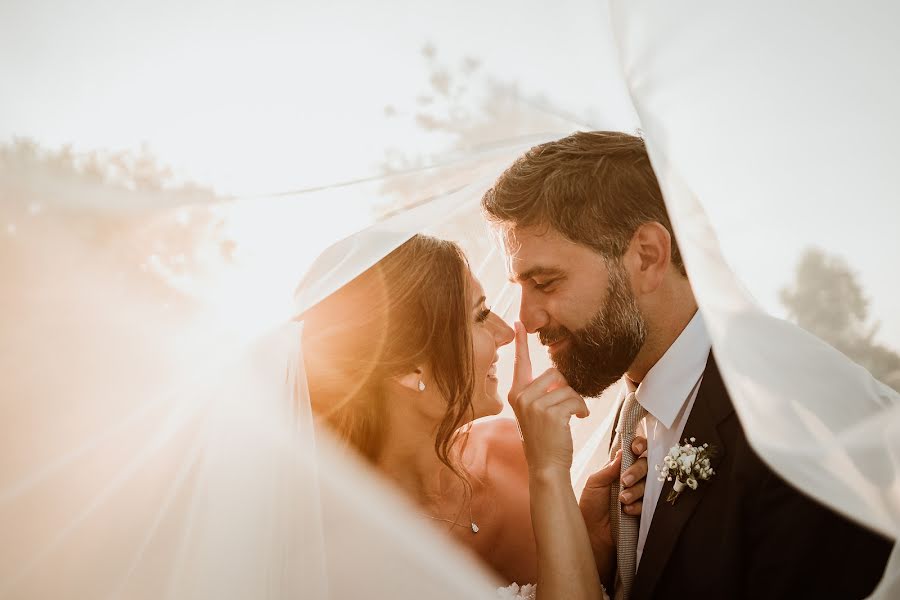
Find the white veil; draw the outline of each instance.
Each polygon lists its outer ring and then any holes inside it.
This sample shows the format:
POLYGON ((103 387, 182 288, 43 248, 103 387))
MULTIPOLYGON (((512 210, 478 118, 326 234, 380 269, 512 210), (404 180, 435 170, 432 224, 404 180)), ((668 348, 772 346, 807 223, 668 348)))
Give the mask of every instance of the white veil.
POLYGON ((833 2, 691 3, 689 8, 658 2, 613 2, 612 13, 625 76, 646 135, 649 150, 725 380, 752 445, 774 469, 800 489, 869 528, 896 539, 900 525, 900 408, 898 394, 817 338, 766 313, 727 263, 729 257, 740 266, 774 270, 798 244, 816 245, 858 257, 874 280, 893 278, 890 267, 880 263, 899 249, 896 241, 898 173, 885 162, 900 156, 900 120, 885 107, 900 99, 900 82, 887 75, 900 61, 900 48, 892 32, 900 13, 894 2, 868 2, 851 6, 833 2))
MULTIPOLYGON (((5 238, 0 260, 5 287, 0 388, 0 531, 0 598, 489 598, 495 583, 483 569, 420 519, 403 499, 326 437, 312 435, 295 313, 331 294, 418 231, 461 241, 496 308, 509 319, 516 313, 516 290, 507 284, 502 258, 480 219, 477 199, 493 178, 526 148, 567 131, 495 145, 465 158, 387 218, 348 209, 341 219, 321 218, 308 208, 318 202, 365 203, 380 193, 366 182, 295 197, 244 200, 225 205, 113 211, 104 203, 57 211, 5 238), (141 261, 149 242, 211 215, 223 226, 210 227, 190 271, 160 260, 141 261), (220 259, 222 227, 246 242, 234 262, 220 259)), ((637 110, 726 384, 754 449, 781 475, 825 504, 895 540, 900 528, 900 416, 896 394, 825 343, 765 313, 752 295, 756 275, 799 244, 864 244, 876 261, 874 279, 891 277, 897 242, 896 173, 889 159, 900 156, 900 124, 891 112, 900 102, 900 86, 890 74, 900 62, 900 44, 890 34, 899 14, 888 1, 849 9, 827 3, 648 3, 613 2, 612 22, 627 87, 637 110)), ((611 404, 601 397, 590 422, 577 424, 576 487, 603 457, 611 404)), ((900 562, 895 554, 879 597, 896 596, 900 562)), ((535 361, 547 361, 534 344, 535 361)))

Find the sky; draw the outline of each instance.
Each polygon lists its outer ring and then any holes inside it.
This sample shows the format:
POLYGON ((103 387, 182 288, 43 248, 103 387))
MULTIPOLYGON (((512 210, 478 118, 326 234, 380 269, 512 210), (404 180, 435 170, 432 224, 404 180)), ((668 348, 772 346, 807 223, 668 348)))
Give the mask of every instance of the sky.
MULTIPOLYGON (((376 175, 389 147, 411 155, 440 153, 448 140, 421 130, 410 118, 385 118, 384 106, 396 106, 402 115, 429 84, 421 49, 430 43, 441 60, 455 65, 468 56, 481 62, 477 81, 494 80, 518 84, 525 95, 540 94, 590 127, 631 130, 638 126, 611 36, 606 3, 586 0, 478 2, 474 0, 427 4, 397 0, 373 2, 338 0, 333 2, 89 0, 62 2, 12 0, 0 3, 0 64, 5 92, 0 95, 0 142, 24 135, 52 148, 71 143, 78 150, 147 148, 184 177, 238 196, 275 193, 376 175)), ((784 251, 759 252, 759 243, 742 225, 739 211, 715 215, 727 256, 764 307, 779 314, 778 289, 791 280, 793 265, 807 237, 793 242, 788 221, 773 219, 771 224, 784 251)), ((893 309, 898 286, 867 240, 857 244, 834 240, 873 298, 872 312, 882 323, 881 339, 900 349, 900 318, 893 309)), ((824 241, 826 251, 845 214, 837 212, 830 226, 807 239, 824 241)))
MULTIPOLYGON (((240 194, 274 192, 369 175, 389 145, 413 151, 437 150, 435 143, 407 122, 384 119, 385 105, 406 105, 428 85, 421 49, 431 43, 442 58, 454 63, 471 56, 482 62, 484 76, 518 83, 526 90, 544 92, 558 104, 580 110, 597 106, 606 77, 594 77, 600 61, 613 73, 617 67, 599 38, 585 43, 606 14, 591 2, 562 2, 550 11, 537 2, 451 3, 429 5, 426 13, 414 2, 207 2, 150 2, 91 0, 84 2, 54 3, 9 1, 0 6, 0 63, 9 91, 0 98, 0 137, 30 136, 51 147, 71 142, 78 148, 132 148, 144 143, 166 162, 221 191, 240 194), (558 56, 567 56, 565 69, 558 69, 558 56)), ((605 102, 611 119, 621 125, 634 124, 623 88, 605 102)))

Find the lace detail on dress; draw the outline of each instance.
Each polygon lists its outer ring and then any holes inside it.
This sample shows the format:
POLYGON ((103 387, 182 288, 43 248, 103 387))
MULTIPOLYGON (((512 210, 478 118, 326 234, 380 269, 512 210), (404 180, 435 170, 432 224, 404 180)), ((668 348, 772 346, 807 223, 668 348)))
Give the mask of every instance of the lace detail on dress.
MULTIPOLYGON (((498 597, 504 600, 536 600, 537 588, 537 584, 526 584, 520 587, 517 583, 513 583, 505 588, 498 588, 498 597)), ((601 585, 602 600, 610 600, 604 586, 601 585)))
POLYGON ((526 584, 520 587, 517 583, 513 583, 505 588, 498 588, 498 597, 504 600, 535 600, 537 587, 535 584, 526 584))

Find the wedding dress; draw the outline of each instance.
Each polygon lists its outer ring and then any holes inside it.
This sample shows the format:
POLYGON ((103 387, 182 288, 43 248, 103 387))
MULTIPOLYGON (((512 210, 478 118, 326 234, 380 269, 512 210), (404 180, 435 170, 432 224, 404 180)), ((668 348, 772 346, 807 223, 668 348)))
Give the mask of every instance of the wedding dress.
MULTIPOLYGON (((121 204, 61 209, 3 242, 4 314, 0 465, 0 598, 495 598, 501 583, 421 520, 407 501, 325 435, 314 434, 302 366, 299 327, 290 318, 335 291, 418 231, 461 241, 497 310, 507 318, 516 312, 516 289, 507 284, 502 254, 480 220, 477 201, 494 176, 529 146, 568 132, 509 142, 470 158, 470 168, 433 196, 424 193, 385 219, 348 210, 343 220, 322 222, 308 209, 319 197, 121 214, 121 204), (243 234, 239 258, 223 260, 218 229, 211 229, 191 273, 153 259, 135 267, 152 249, 147 235, 182 231, 184 220, 208 210, 243 234)), ((772 262, 764 247, 786 248, 798 238, 818 241, 820 232, 836 246, 872 245, 879 257, 897 255, 896 236, 868 235, 896 222, 897 173, 891 160, 900 154, 900 83, 891 75, 900 63, 900 43, 893 34, 899 11, 893 3, 673 3, 613 1, 612 26, 627 87, 636 108, 723 377, 752 446, 775 471, 820 502, 895 540, 900 526, 900 405, 897 394, 823 342, 766 314, 741 281, 772 262), (744 243, 759 248, 759 263, 728 264, 744 243), (826 211, 843 211, 841 236, 824 220, 826 211)), ((579 431, 572 483, 578 488, 603 458, 612 412, 596 409, 595 419, 579 431)), ((896 597, 900 583, 900 558, 895 550, 876 598, 896 597)), ((372 188, 341 188, 361 202, 372 188)), ((534 362, 547 361, 534 343, 534 362)))

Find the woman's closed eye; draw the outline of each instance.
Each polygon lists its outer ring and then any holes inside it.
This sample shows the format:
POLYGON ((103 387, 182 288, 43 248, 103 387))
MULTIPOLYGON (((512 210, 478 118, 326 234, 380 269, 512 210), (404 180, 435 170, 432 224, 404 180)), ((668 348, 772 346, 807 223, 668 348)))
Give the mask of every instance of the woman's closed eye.
POLYGON ((483 308, 485 309, 480 310, 476 316, 476 322, 481 323, 485 322, 491 313, 491 309, 488 307, 483 308))

